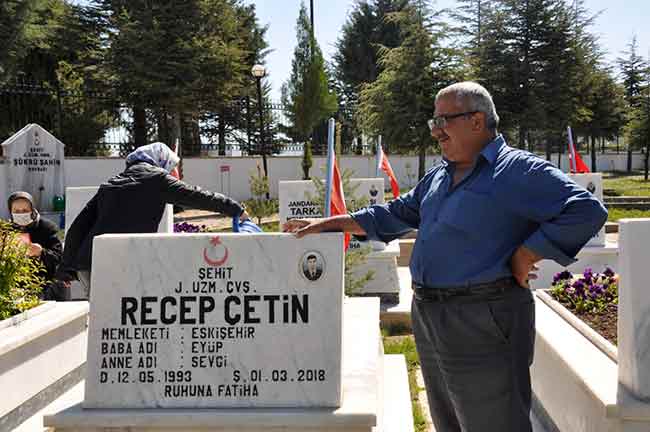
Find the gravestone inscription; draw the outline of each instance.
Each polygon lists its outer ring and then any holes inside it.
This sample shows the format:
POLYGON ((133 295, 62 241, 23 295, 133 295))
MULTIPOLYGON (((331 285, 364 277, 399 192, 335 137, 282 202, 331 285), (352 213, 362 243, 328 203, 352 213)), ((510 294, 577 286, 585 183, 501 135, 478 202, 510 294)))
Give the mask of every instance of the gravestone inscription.
POLYGON ((105 235, 96 238, 94 243, 85 408, 338 407, 341 402, 341 354, 343 275, 342 234, 332 233, 313 236, 299 241, 287 234, 105 235))

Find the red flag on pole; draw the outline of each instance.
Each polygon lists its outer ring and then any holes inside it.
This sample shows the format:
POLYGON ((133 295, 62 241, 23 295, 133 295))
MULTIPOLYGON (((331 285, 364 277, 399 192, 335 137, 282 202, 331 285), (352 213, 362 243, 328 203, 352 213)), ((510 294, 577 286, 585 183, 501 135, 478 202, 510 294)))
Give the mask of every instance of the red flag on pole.
MULTIPOLYGON (((330 208, 330 212, 331 216, 347 214, 343 188, 339 169, 335 156, 333 162, 332 184, 330 208)), ((347 250, 350 242, 351 236, 349 233, 345 233, 344 240, 344 244, 345 250, 347 250)))
POLYGON ((381 144, 380 142, 378 145, 378 164, 377 171, 381 170, 384 171, 389 178, 394 199, 400 195, 400 191, 398 183, 395 175, 389 162, 387 157, 383 151, 381 144))
MULTIPOLYGON (((334 143, 335 123, 334 119, 330 119, 328 123, 328 153, 327 168, 328 168, 326 180, 325 208, 324 209, 326 217, 338 215, 343 215, 347 213, 342 182, 340 173, 335 155, 334 143)), ((351 237, 349 233, 345 233, 344 238, 344 250, 347 250, 351 237)))
POLYGON ((587 165, 582 160, 578 151, 575 151, 575 162, 576 172, 579 173, 589 173, 590 171, 587 165))
POLYGON ((582 160, 579 153, 575 147, 573 142, 572 131, 569 126, 567 129, 568 136, 569 156, 569 161, 570 169, 571 173, 589 173, 590 171, 586 164, 582 160))

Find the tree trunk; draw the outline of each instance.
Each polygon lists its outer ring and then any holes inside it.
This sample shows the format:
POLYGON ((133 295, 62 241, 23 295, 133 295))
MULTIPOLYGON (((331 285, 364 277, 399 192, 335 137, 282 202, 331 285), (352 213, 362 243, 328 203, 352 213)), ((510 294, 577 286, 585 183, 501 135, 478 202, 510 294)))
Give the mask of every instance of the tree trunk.
POLYGON ((218 131, 218 135, 219 155, 224 156, 226 155, 226 124, 225 120, 226 114, 225 109, 221 109, 219 116, 218 131))
POLYGON ((133 130, 135 145, 136 148, 147 144, 147 129, 146 112, 144 108, 138 105, 136 105, 133 110, 134 119, 133 130))
POLYGON ((422 179, 424 176, 426 169, 426 146, 420 146, 418 156, 418 179, 422 179))
POLYGON ((632 170, 632 158, 633 154, 632 153, 632 149, 629 142, 625 144, 627 144, 627 171, 629 174, 632 170))
POLYGON ((169 143, 165 143, 173 150, 177 142, 182 143, 181 134, 182 134, 181 130, 182 124, 182 113, 176 112, 172 114, 171 123, 169 130, 169 143))
POLYGON ((168 145, 172 144, 170 141, 169 129, 169 125, 167 117, 165 110, 159 110, 156 115, 157 129, 157 137, 158 141, 162 142, 168 145))
POLYGON ((551 153, 552 145, 550 139, 551 138, 547 138, 545 143, 546 159, 546 160, 550 162, 551 160, 551 153))
POLYGON ((597 172, 596 155, 596 138, 595 136, 591 136, 591 171, 593 172, 597 172))
POLYGON ((646 144, 645 149, 645 161, 644 166, 645 164, 645 171, 643 175, 643 179, 648 182, 648 166, 650 163, 650 144, 646 144))

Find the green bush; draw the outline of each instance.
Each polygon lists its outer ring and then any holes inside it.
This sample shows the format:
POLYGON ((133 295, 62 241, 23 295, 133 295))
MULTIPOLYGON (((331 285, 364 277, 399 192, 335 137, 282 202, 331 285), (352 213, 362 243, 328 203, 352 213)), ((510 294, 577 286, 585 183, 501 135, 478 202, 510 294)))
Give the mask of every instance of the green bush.
POLYGON ((257 219, 257 225, 261 224, 262 218, 271 216, 278 212, 278 200, 266 198, 269 191, 269 184, 268 177, 263 176, 258 165, 258 172, 256 176, 254 173, 249 176, 250 191, 253 198, 244 202, 247 211, 250 216, 257 219))
POLYGON ((27 254, 27 246, 19 240, 19 235, 8 223, 0 221, 0 320, 25 311, 39 304, 39 295, 45 282, 44 278, 40 275, 43 269, 41 261, 30 258, 27 254))

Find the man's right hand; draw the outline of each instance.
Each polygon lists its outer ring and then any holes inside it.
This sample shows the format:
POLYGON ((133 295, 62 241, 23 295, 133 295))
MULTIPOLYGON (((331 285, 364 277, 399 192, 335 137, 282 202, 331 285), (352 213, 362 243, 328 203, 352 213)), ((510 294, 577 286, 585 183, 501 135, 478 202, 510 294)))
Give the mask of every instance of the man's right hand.
POLYGON ((283 224, 282 229, 283 232, 294 233, 297 238, 301 238, 305 236, 305 235, 317 233, 322 231, 319 226, 317 222, 322 221, 322 219, 292 219, 283 224))

